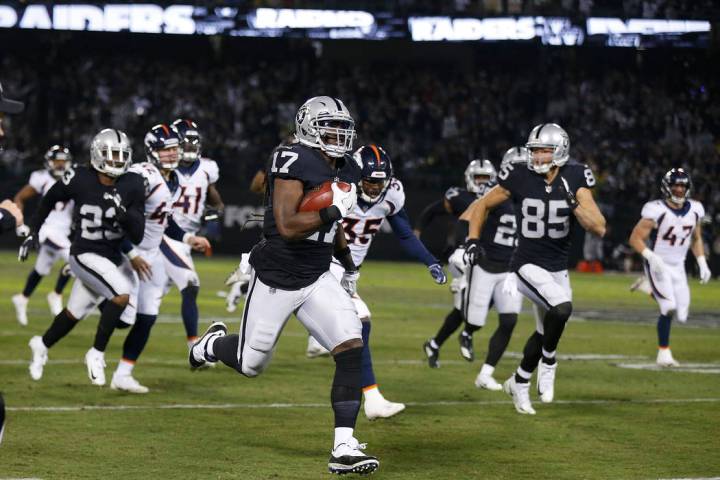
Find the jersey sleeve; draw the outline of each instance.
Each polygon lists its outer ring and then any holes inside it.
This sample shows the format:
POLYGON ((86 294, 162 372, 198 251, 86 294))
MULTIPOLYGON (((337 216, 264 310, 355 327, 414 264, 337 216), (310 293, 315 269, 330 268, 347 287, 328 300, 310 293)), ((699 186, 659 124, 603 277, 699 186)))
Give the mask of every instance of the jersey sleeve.
POLYGON ((142 177, 143 189, 144 193, 143 194, 145 198, 149 195, 151 187, 151 180, 149 177, 149 172, 143 166, 143 164, 132 164, 127 171, 138 175, 142 177))
POLYGON ((568 165, 570 168, 568 173, 570 178, 566 178, 574 194, 581 188, 593 189, 596 184, 596 180, 592 171, 586 164, 572 164, 568 165))
POLYGON ((392 179, 390 183, 385 197, 385 201, 389 207, 389 211, 388 216, 394 215, 404 208, 405 200, 405 196, 404 187, 400 181, 396 179, 392 179))
POLYGON ((46 175, 44 170, 39 170, 31 173, 28 183, 35 191, 42 195, 46 189, 46 185, 48 181, 48 176, 46 175))
POLYGON ((206 159, 202 159, 201 165, 204 171, 208 177, 208 183, 212 184, 216 183, 219 179, 219 168, 217 164, 214 160, 206 159))
POLYGON ((641 217, 644 219, 648 219, 652 220, 656 222, 662 213, 662 208, 657 201, 646 202, 641 211, 641 217))
POLYGON ((503 188, 507 190, 512 194, 518 194, 522 189, 522 181, 521 174, 522 176, 521 168, 526 168, 524 164, 508 164, 499 171, 497 179, 498 179, 498 184, 503 188))
POLYGON ((451 187, 444 193, 444 200, 448 202, 453 214, 458 215, 464 210, 462 207, 462 190, 457 187, 451 187))
POLYGON ((693 200, 691 200, 694 210, 697 214, 698 220, 700 221, 705 216, 706 212, 703 206, 700 202, 693 200))
POLYGON ((276 149, 271 158, 268 173, 275 178, 286 179, 293 179, 305 181, 305 166, 311 160, 306 157, 307 153, 303 152, 302 149, 284 146, 276 149))

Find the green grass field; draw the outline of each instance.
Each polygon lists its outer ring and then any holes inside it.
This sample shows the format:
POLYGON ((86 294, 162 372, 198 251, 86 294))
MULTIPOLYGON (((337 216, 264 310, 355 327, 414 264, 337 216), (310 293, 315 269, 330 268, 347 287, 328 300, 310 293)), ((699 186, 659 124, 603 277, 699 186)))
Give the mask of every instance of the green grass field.
MULTIPOLYGON (((435 332, 452 302, 447 287, 436 286, 421 265, 369 262, 363 268, 359 291, 373 312, 373 350, 376 374, 385 397, 409 404, 405 412, 390 420, 368 422, 361 413, 355 434, 382 463, 374 478, 399 479, 630 479, 720 477, 720 282, 701 286, 693 279, 690 325, 674 327, 671 338, 675 357, 682 363, 712 364, 709 373, 618 368, 617 363, 652 364, 655 356, 655 306, 647 296, 627 291, 632 276, 572 274, 577 315, 600 320, 573 319, 558 348, 561 355, 595 354, 628 357, 560 360, 554 405, 535 403, 536 417, 518 416, 505 394, 478 390, 472 385, 498 317, 491 312, 487 327, 474 336, 478 360, 471 365, 460 358, 455 337, 448 340, 441 354, 441 369, 429 370, 420 349, 423 341, 435 332), (703 319, 693 324, 693 312, 703 319)), ((42 333, 51 321, 44 296, 54 283, 54 273, 41 284, 30 303, 30 326, 19 327, 9 297, 20 290, 30 266, 16 263, 11 253, 1 254, 0 303, 0 383, 9 411, 4 443, 0 446, 0 478, 87 479, 314 479, 327 477, 326 464, 332 441, 332 413, 328 400, 334 365, 330 359, 305 359, 306 335, 297 321, 289 321, 268 371, 258 379, 245 379, 224 366, 192 373, 187 366, 184 332, 179 316, 179 297, 175 291, 166 298, 160 319, 134 375, 152 390, 148 395, 124 394, 90 385, 82 359, 91 342, 98 317, 89 317, 51 351, 42 381, 32 382, 27 371, 29 337, 42 333)), ((199 260, 201 329, 212 319, 224 318, 232 331, 238 329, 240 311, 229 315, 216 293, 235 262, 230 259, 199 260)), ((517 367, 517 355, 535 324, 526 311, 495 377, 502 382, 517 367)), ((108 351, 108 381, 116 363, 126 331, 116 331, 108 351)))

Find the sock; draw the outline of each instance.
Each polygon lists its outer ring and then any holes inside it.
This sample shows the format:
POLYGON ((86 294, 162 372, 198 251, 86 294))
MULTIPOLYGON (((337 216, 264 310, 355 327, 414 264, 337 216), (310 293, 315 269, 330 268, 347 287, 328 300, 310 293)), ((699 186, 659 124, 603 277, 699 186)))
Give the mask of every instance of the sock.
POLYGON ((47 348, 51 348, 56 343, 63 338, 77 325, 78 321, 70 316, 64 308, 54 319, 51 325, 42 337, 42 341, 47 348))
POLYGON ((376 384, 376 381, 373 369, 372 360, 369 343, 369 339, 371 328, 371 322, 362 322, 362 338, 363 342, 362 353, 361 376, 361 386, 365 388, 376 384))
POLYGON ((242 373, 242 367, 238 362, 238 358, 239 334, 229 334, 231 335, 218 336, 208 342, 206 349, 207 353, 211 358, 213 357, 222 362, 226 365, 242 373))
POLYGON ((486 363, 482 366, 480 373, 481 376, 492 376, 494 372, 495 368, 495 367, 486 363))
POLYGON ((439 350, 440 346, 441 345, 438 345, 434 338, 432 339, 431 339, 429 343, 430 343, 431 348, 436 349, 434 350, 439 350))
POLYGON ((339 445, 348 441, 352 438, 354 429, 346 427, 335 427, 335 433, 333 451, 339 445))
POLYGON ((659 347, 664 348, 669 347, 669 341, 671 325, 672 315, 663 315, 661 314, 658 319, 657 323, 658 343, 659 347))
POLYGON ((192 348, 192 347, 197 341, 199 337, 195 336, 196 337, 188 337, 187 340, 187 344, 188 348, 192 348))
POLYGON ((119 376, 131 375, 136 362, 126 359, 127 358, 122 358, 118 364, 117 368, 115 373, 119 376))
POLYGON ((556 363, 556 351, 549 352, 544 348, 542 348, 542 361, 547 365, 552 365, 556 363))
POLYGON ((123 345, 123 359, 135 362, 143 351, 149 338, 151 330, 156 320, 157 316, 155 315, 137 314, 135 323, 128 334, 123 345))
POLYGON ((181 291, 182 301, 181 313, 186 332, 188 339, 192 337, 197 337, 198 333, 198 323, 199 313, 197 303, 197 298, 199 290, 199 287, 195 285, 189 285, 181 291))
POLYGON ((463 330, 460 334, 471 338, 474 333, 482 328, 481 326, 476 326, 465 322, 465 325, 463 330))
POLYGON ((62 269, 59 274, 57 278, 56 284, 54 290, 54 292, 58 294, 62 294, 62 292, 69 281, 71 277, 71 275, 63 275, 64 269, 62 269))
POLYGON ((360 406, 361 394, 361 376, 362 348, 353 348, 333 355, 336 366, 331 392, 331 402, 335 419, 335 427, 346 427, 350 429, 354 429, 360 406))
POLYGON ((24 289, 22 293, 26 298, 30 297, 43 277, 37 273, 37 272, 34 268, 28 276, 26 282, 24 289))
POLYGON ((384 400, 384 398, 380 392, 377 384, 366 387, 363 387, 362 392, 363 392, 363 396, 366 402, 371 401, 384 400))
MULTIPOLYGON (((528 339, 523 351, 523 357, 521 361, 519 370, 521 370, 529 375, 536 369, 542 354, 541 352, 543 343, 543 335, 536 331, 528 339)), ((521 381, 523 380, 518 380, 518 375, 516 375, 516 380, 521 381)), ((520 379, 525 378, 521 376, 520 379)))
POLYGON ((518 367, 515 374, 515 381, 518 383, 528 383, 530 380, 532 376, 532 372, 529 372, 522 368, 523 367, 518 367))
POLYGON ((457 309, 453 309, 446 317, 443 324, 438 331, 434 338, 435 343, 438 345, 438 349, 447 339, 451 335, 459 328, 463 321, 462 313, 457 309))
POLYGON ((98 352, 104 352, 115 329, 119 321, 121 315, 125 308, 125 306, 121 306, 114 302, 108 301, 103 308, 98 326, 93 346, 98 352))
POLYGON ((485 362, 488 365, 495 367, 506 350, 517 322, 518 314, 499 314, 499 324, 489 341, 488 351, 485 362))
POLYGON ((549 352, 554 352, 556 349, 567 322, 572 312, 572 305, 569 301, 550 308, 546 313, 543 321, 544 329, 543 342, 542 347, 549 352))

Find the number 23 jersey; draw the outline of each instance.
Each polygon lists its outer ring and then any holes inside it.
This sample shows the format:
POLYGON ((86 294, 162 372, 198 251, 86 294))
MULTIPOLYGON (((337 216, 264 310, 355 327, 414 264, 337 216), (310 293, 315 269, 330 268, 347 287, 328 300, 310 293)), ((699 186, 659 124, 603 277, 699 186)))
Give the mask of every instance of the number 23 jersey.
POLYGON ((593 188, 596 182, 591 170, 585 165, 574 163, 568 163, 559 168, 557 176, 550 184, 546 183, 544 176, 536 173, 523 164, 509 165, 502 169, 498 175, 499 185, 511 193, 517 220, 517 228, 518 244, 511 261, 511 269, 516 271, 525 264, 534 264, 552 272, 566 270, 568 265, 571 225, 576 220, 566 200, 565 194, 561 192, 562 178, 566 180, 571 190, 575 195, 580 188, 593 188))
POLYGON ((692 241, 691 236, 698 223, 706 213, 700 202, 690 199, 680 209, 673 209, 663 200, 656 200, 648 202, 643 206, 641 213, 642 218, 653 220, 656 224, 651 236, 651 248, 657 254, 668 264, 673 265, 683 264, 689 247, 692 241))

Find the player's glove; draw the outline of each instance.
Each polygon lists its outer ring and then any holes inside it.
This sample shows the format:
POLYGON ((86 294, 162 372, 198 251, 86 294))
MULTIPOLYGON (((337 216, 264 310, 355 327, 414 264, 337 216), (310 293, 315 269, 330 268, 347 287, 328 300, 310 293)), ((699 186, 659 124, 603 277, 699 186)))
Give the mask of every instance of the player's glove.
POLYGON ((480 239, 470 239, 466 242, 465 249, 465 263, 469 266, 476 265, 485 255, 484 250, 480 244, 480 239))
POLYGON ((504 281, 501 289, 502 293, 511 296, 509 297, 514 297, 518 295, 517 278, 516 274, 511 272, 507 274, 504 281))
POLYGON ((642 255, 647 261, 649 266, 650 272, 656 276, 658 280, 662 280, 666 271, 667 267, 664 261, 649 248, 645 248, 642 253, 642 255))
POLYGON ((560 191, 566 198, 569 207, 574 211, 579 205, 575 195, 571 190, 568 183, 564 177, 560 177, 561 182, 559 187, 560 191))
POLYGON ((707 263, 705 256, 698 256, 696 260, 699 268, 700 282, 702 284, 706 284, 711 279, 712 275, 707 263))
POLYGON ((355 184, 351 184, 351 188, 349 192, 345 192, 338 187, 337 182, 332 182, 331 187, 333 194, 333 200, 332 205, 339 209, 341 217, 345 217, 352 211, 355 206, 357 201, 356 186, 355 184))
POLYGON ((442 285, 447 282, 447 278, 445 272, 440 264, 433 264, 428 267, 429 272, 433 279, 436 283, 442 285))
POLYGON ((357 282, 361 273, 357 270, 346 270, 343 275, 340 281, 342 287, 348 294, 352 296, 356 293, 357 287, 357 282))
POLYGON ((210 207, 205 209, 202 219, 204 223, 220 220, 222 218, 224 211, 210 207))
POLYGON ((464 245, 454 250, 448 259, 448 263, 454 267, 461 272, 464 273, 467 267, 465 256, 465 250, 464 245))
POLYGON ((115 217, 119 222, 123 221, 127 213, 126 209, 122 202, 122 198, 117 190, 113 189, 112 192, 104 192, 103 199, 109 203, 115 210, 115 217))
POLYGON ((243 286, 248 285, 241 282, 236 282, 232 284, 230 289, 226 297, 226 308, 227 312, 232 313, 236 310, 240 300, 244 296, 243 290, 243 286))
POLYGON ((38 249, 38 239, 36 234, 29 234, 24 240, 19 248, 18 255, 18 261, 22 262, 26 261, 29 256, 30 252, 38 249))

